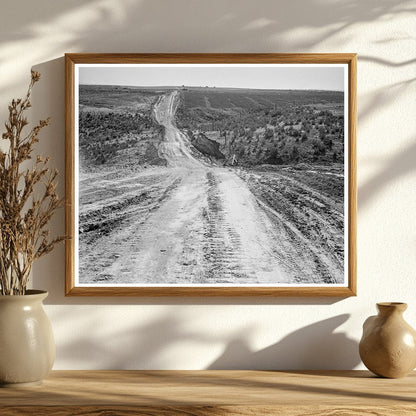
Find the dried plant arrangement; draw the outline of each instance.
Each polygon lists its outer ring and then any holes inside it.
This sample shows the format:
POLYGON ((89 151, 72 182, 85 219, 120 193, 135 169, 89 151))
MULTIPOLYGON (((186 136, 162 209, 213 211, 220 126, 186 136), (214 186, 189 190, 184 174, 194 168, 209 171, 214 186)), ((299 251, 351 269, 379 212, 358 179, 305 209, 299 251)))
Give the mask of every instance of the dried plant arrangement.
POLYGON ((9 116, 5 124, 6 132, 2 134, 2 139, 8 141, 8 150, 0 150, 0 291, 1 295, 24 295, 28 285, 31 269, 34 261, 53 250, 55 244, 65 239, 64 235, 50 239, 50 232, 46 227, 58 207, 62 206, 63 200, 59 198, 56 191, 58 170, 52 171, 49 166, 49 157, 44 158, 38 155, 31 167, 26 168, 30 162, 35 145, 39 140, 39 132, 50 123, 50 119, 42 120, 25 135, 25 127, 29 124, 25 114, 26 110, 31 107, 30 99, 33 86, 40 78, 40 74, 32 70, 30 83, 26 96, 22 99, 14 99, 9 106, 9 116))

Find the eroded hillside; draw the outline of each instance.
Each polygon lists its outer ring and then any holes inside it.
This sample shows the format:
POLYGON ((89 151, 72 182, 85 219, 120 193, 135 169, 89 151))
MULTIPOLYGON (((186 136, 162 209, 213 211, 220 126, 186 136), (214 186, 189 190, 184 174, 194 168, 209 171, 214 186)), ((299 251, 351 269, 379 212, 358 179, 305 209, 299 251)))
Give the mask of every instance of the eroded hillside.
POLYGON ((191 137, 202 132, 206 137, 219 143, 221 153, 225 155, 226 163, 245 165, 271 164, 275 165, 294 164, 301 162, 321 164, 343 163, 344 139, 343 93, 334 91, 304 91, 278 90, 274 91, 235 89, 195 88, 183 88, 181 92, 181 104, 177 112, 177 123, 180 128, 186 130, 191 137))

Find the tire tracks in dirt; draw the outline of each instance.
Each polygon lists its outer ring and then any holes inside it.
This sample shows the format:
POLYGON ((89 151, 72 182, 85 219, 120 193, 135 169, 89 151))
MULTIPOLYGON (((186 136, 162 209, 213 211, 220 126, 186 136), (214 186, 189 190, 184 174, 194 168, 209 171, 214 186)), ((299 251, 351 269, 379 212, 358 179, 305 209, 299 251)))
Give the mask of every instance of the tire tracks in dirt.
MULTIPOLYGON (((158 188, 162 196, 153 199, 151 206, 144 207, 142 199, 134 199, 132 209, 126 211, 122 204, 115 214, 124 220, 106 235, 99 238, 87 250, 89 254, 82 259, 82 283, 99 283, 141 285, 169 284, 176 285, 229 285, 267 285, 323 282, 316 273, 316 256, 306 249, 307 242, 303 241, 280 215, 271 216, 267 209, 251 191, 246 181, 236 174, 235 169, 213 166, 195 157, 190 148, 189 140, 175 125, 174 119, 179 97, 178 90, 160 97, 154 108, 154 118, 165 128, 165 137, 159 149, 159 155, 167 160, 168 168, 154 170, 164 178, 158 188)), ((146 181, 146 189, 157 186, 157 182, 146 181)))

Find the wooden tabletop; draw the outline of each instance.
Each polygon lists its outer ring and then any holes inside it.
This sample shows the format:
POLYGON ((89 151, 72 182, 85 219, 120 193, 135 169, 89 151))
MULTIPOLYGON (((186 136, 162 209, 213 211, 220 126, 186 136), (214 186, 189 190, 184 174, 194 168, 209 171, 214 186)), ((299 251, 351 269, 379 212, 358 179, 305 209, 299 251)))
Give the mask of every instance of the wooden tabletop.
POLYGON ((365 371, 305 371, 299 372, 279 371, 53 371, 40 387, 0 389, 0 415, 84 415, 163 415, 204 415, 248 415, 252 416, 271 415, 299 416, 309 415, 330 416, 387 415, 416 415, 416 373, 402 379, 386 379, 378 378, 365 371))

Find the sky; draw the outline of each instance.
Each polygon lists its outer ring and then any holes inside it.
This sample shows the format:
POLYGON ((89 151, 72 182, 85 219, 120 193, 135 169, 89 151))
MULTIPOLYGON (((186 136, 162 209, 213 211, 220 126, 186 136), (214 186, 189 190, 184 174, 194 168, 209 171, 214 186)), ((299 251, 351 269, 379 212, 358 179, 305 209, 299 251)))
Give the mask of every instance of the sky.
POLYGON ((347 65, 326 65, 313 64, 291 65, 287 64, 265 65, 249 65, 235 64, 231 65, 205 64, 200 65, 190 64, 185 65, 179 64, 166 64, 162 65, 146 64, 123 65, 115 64, 111 65, 93 64, 88 65, 79 64, 79 84, 104 85, 149 86, 198 86, 238 88, 330 90, 343 91, 347 72, 347 65))

